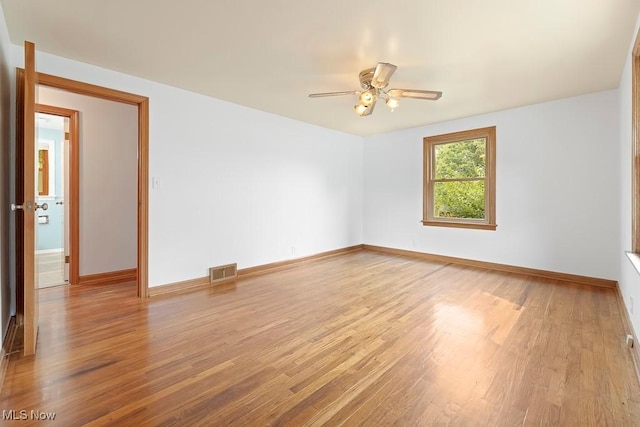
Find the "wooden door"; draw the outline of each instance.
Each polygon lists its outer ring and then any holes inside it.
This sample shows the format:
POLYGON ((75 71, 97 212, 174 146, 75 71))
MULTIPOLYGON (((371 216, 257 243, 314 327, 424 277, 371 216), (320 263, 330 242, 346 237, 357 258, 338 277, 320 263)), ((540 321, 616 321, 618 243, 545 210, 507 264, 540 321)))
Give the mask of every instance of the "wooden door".
POLYGON ((36 290, 35 233, 36 211, 38 207, 35 200, 36 172, 36 140, 35 117, 36 91, 37 77, 35 65, 35 44, 26 41, 24 47, 25 59, 24 76, 22 89, 23 97, 22 123, 23 135, 22 153, 23 163, 22 177, 23 187, 22 207, 21 211, 23 216, 22 226, 22 250, 23 262, 22 275, 23 307, 24 355, 35 354, 38 328, 38 296, 36 290))

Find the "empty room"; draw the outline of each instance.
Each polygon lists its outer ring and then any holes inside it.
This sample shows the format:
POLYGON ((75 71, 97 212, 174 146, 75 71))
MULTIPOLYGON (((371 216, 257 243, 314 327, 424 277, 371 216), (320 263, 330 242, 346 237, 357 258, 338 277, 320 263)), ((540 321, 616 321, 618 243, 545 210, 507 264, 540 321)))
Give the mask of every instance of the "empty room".
POLYGON ((0 0, 0 312, 1 316, 0 425, 475 426, 640 426, 640 125, 640 0, 438 1, 212 2, 0 0))

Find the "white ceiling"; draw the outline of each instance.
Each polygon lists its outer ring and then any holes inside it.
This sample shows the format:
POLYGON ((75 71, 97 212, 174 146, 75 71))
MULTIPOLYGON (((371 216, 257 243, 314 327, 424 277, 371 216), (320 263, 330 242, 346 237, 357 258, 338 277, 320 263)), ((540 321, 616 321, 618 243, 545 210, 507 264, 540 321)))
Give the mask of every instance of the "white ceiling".
POLYGON ((141 0, 1 0, 12 42, 21 45, 25 39, 35 42, 38 50, 175 86, 295 119, 359 135, 368 135, 614 88, 618 85, 640 7, 640 0, 374 0, 272 1, 246 0, 189 0, 173 1, 141 0), (358 117, 353 110, 355 96, 309 99, 309 92, 359 90, 358 72, 381 61, 399 66, 388 87, 439 90, 445 92, 439 101, 404 100, 393 114, 381 102, 370 117, 358 117))

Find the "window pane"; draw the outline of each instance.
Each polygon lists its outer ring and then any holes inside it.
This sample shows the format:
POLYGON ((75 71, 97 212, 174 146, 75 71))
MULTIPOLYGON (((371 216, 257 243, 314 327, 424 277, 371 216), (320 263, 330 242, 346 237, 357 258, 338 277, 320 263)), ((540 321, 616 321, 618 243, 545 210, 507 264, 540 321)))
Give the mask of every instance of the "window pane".
POLYGON ((441 179, 470 178, 485 177, 486 153, 486 138, 485 138, 435 145, 434 149, 435 153, 435 179, 441 179))
POLYGON ((484 180, 476 181, 434 182, 434 216, 438 218, 462 218, 485 219, 485 195, 484 180))

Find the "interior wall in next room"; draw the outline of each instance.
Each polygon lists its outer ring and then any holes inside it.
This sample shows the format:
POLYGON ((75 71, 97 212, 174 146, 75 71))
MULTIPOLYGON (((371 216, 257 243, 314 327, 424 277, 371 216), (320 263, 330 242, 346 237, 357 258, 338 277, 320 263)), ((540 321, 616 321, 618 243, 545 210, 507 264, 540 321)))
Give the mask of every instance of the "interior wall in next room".
POLYGON ((70 109, 79 111, 80 195, 80 276, 137 268, 137 119, 137 107, 130 105, 77 94, 45 86, 38 86, 38 103, 70 109))
POLYGON ((37 204, 47 203, 48 207, 46 211, 39 211, 36 236, 36 251, 64 250, 64 205, 58 203, 64 200, 64 173, 63 169, 64 145, 64 128, 46 127, 39 125, 37 130, 38 142, 38 151, 44 150, 44 155, 48 156, 48 193, 44 195, 36 195, 37 204))

